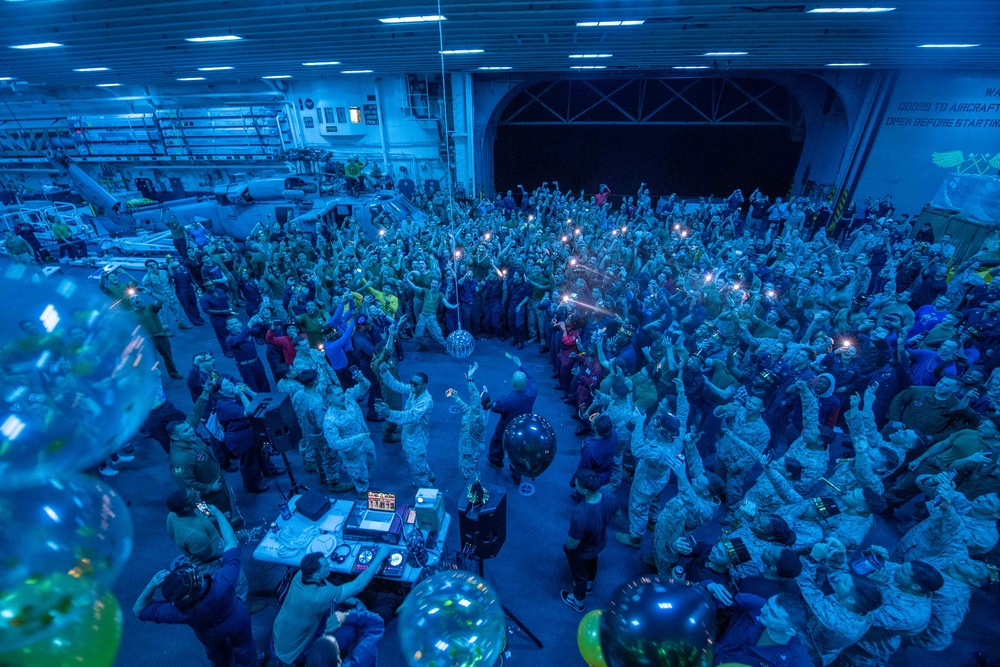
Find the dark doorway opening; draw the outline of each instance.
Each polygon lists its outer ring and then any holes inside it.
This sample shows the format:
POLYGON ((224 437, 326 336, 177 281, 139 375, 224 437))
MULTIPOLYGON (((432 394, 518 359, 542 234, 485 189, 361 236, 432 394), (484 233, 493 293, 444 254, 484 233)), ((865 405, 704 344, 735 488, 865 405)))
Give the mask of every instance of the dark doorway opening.
POLYGON ((530 190, 544 182, 558 181, 563 191, 584 189, 588 195, 594 193, 601 183, 607 183, 615 195, 635 195, 641 181, 647 182, 654 201, 660 194, 676 193, 682 197, 725 196, 739 186, 747 196, 757 187, 770 196, 784 196, 789 189, 802 151, 802 142, 792 141, 790 128, 783 126, 614 126, 500 125, 494 146, 495 187, 498 192, 516 191, 518 183, 530 190))

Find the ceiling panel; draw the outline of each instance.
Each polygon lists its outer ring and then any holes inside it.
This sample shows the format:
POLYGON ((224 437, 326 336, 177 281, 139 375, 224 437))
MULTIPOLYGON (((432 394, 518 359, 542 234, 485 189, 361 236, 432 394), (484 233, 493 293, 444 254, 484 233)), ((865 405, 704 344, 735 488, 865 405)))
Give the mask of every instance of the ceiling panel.
POLYGON ((102 0, 0 0, 0 76, 37 85, 87 87, 103 83, 163 85, 180 77, 203 76, 210 82, 229 83, 276 75, 297 77, 342 76, 340 70, 372 69, 378 74, 440 72, 439 26, 445 49, 483 49, 486 53, 444 56, 447 71, 476 71, 480 66, 511 67, 514 72, 570 72, 571 65, 598 65, 608 73, 667 70, 680 66, 704 66, 717 70, 813 69, 837 62, 865 62, 871 67, 917 69, 1000 69, 1000 2, 993 0, 914 0, 806 3, 777 0, 750 0, 738 4, 700 0, 659 1, 443 2, 440 10, 448 19, 441 24, 383 25, 379 17, 438 14, 437 2, 324 2, 300 0, 247 0, 228 2, 146 0, 142 2, 102 0), (897 6, 894 11, 876 14, 814 14, 806 11, 819 6, 863 6, 867 4, 897 6), (642 26, 607 28, 576 27, 576 21, 645 19, 642 26), (183 38, 231 33, 244 37, 240 42, 189 44, 183 38), (11 45, 45 41, 60 42, 64 47, 41 50, 12 50, 11 45), (969 49, 917 49, 927 42, 972 43, 980 45, 969 49), (574 60, 570 54, 611 53, 611 58, 574 60), (746 51, 749 55, 714 57, 701 55, 713 51, 746 51), (340 60, 340 66, 304 67, 302 62, 340 60), (205 66, 232 66, 227 72, 197 72, 205 66), (76 73, 73 68, 108 67, 108 72, 76 73))

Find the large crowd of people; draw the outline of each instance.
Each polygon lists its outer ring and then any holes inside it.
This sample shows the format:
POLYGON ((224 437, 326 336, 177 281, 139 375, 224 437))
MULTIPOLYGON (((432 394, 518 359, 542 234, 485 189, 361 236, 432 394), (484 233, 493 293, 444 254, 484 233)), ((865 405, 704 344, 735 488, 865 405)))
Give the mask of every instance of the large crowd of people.
MULTIPOLYGON (((179 491, 168 500, 171 533, 187 564, 156 575, 135 608, 143 620, 190 623, 215 664, 257 664, 233 559, 232 529, 243 523, 222 473, 239 471, 245 493, 264 493, 281 469, 255 439, 246 410, 256 392, 289 393, 302 430, 301 463, 335 494, 366 494, 379 442, 400 442, 415 487, 433 486, 435 475, 426 461, 433 404, 425 373, 401 379, 398 368, 407 349, 446 351, 448 334, 458 329, 507 342, 516 368, 509 394, 493 398, 477 389, 470 366, 467 391, 452 394, 463 416, 457 441, 463 478, 472 483, 482 464, 504 468, 504 424, 532 410, 538 391, 557 392, 578 424, 581 459, 568 491, 577 503, 564 547, 573 584, 560 594, 570 608, 583 612, 612 523, 613 545, 656 571, 704 586, 718 606, 717 664, 885 666, 903 645, 939 652, 949 647, 976 590, 996 589, 1000 470, 1000 293, 996 258, 981 250, 957 259, 954 239, 895 211, 890 196, 835 211, 827 202, 735 192, 720 201, 662 197, 654 204, 644 183, 634 196, 574 193, 549 184, 476 202, 452 201, 443 193, 416 199, 427 220, 377 220, 378 237, 366 238, 354 220, 305 231, 282 225, 260 226, 243 243, 171 220, 175 254, 136 275, 113 269, 100 282, 108 294, 131 305, 154 342, 170 378, 182 378, 169 348, 174 328, 212 333, 237 374, 222 373, 211 351, 196 354, 186 380, 194 406, 185 414, 162 396, 145 428, 166 450, 179 491), (552 383, 533 377, 517 357, 529 346, 550 361, 552 383), (876 518, 900 537, 875 540, 876 518), (488 411, 500 413, 500 423, 486 443, 488 411), (201 611, 225 614, 223 628, 201 611), (157 586, 171 607, 152 600, 157 586), (207 502, 211 518, 195 508, 207 502), (225 587, 204 585, 213 576, 225 587)), ((368 582, 328 585, 326 563, 307 555, 276 622, 271 650, 283 664, 333 664, 339 637, 345 665, 373 665, 383 624, 354 598, 368 582)), ((9 235, 5 243, 17 261, 32 262, 32 246, 9 235)), ((114 457, 101 470, 116 475, 114 457)))

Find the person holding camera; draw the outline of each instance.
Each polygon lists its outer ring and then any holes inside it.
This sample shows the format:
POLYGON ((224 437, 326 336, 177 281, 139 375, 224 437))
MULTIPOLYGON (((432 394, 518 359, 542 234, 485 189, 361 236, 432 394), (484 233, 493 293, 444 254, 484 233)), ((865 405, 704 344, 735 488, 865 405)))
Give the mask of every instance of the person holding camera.
POLYGON ((154 575, 132 606, 132 612, 142 621, 188 625, 202 644, 213 667, 257 667, 259 661, 250 618, 250 611, 237 594, 241 573, 239 545, 232 527, 217 507, 207 505, 206 509, 218 523, 222 554, 219 559, 219 567, 213 572, 207 572, 193 563, 184 563, 170 570, 161 570, 154 575), (158 588, 164 600, 153 599, 158 588))
POLYGON ((230 452, 240 459, 240 472, 245 490, 250 493, 258 494, 267 491, 270 487, 264 480, 264 476, 274 477, 283 471, 276 469, 264 455, 249 420, 251 398, 256 394, 243 384, 235 384, 226 378, 222 378, 219 382, 217 390, 219 397, 216 404, 216 416, 224 431, 223 443, 230 452))
POLYGON ((240 552, 234 531, 222 512, 213 506, 207 506, 207 510, 218 523, 218 533, 221 537, 221 554, 218 568, 213 572, 207 572, 193 563, 184 563, 171 570, 162 570, 154 575, 135 602, 133 612, 140 620, 148 622, 189 625, 205 649, 212 667, 257 667, 259 660, 251 624, 250 611, 237 592, 241 574, 240 552), (153 599, 158 588, 164 600, 153 599))

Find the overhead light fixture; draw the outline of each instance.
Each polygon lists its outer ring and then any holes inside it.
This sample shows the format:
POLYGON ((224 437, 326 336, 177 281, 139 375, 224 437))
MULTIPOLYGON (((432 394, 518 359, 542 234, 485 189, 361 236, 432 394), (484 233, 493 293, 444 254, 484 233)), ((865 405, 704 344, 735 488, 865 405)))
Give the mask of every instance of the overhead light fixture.
POLYGON ((863 62, 858 62, 854 63, 830 63, 825 66, 827 67, 860 67, 869 66, 871 63, 863 62))
POLYGON ((881 13, 895 11, 896 7, 821 7, 808 10, 807 13, 828 14, 852 14, 881 13))
POLYGON ((447 50, 439 51, 439 54, 444 55, 454 55, 477 54, 484 53, 484 49, 456 49, 454 50, 447 50))
POLYGON ((707 52, 702 55, 707 56, 726 57, 731 56, 741 56, 748 55, 748 52, 742 51, 720 51, 716 52, 707 52))
POLYGON ((222 71, 231 70, 235 68, 231 66, 216 66, 214 67, 204 67, 198 68, 198 71, 203 71, 207 72, 216 71, 222 71))
POLYGON ((185 41, 196 43, 210 43, 225 42, 238 41, 242 40, 242 37, 234 35, 220 35, 216 36, 196 37, 189 38, 185 38, 185 41))
POLYGON ((271 75, 267 76, 262 76, 262 79, 285 79, 292 78, 291 75, 271 75))
POLYGON ((97 84, 97 87, 107 88, 118 87, 119 87, 123 84, 117 83, 105 83, 101 84, 97 84))
POLYGON ((583 21, 575 23, 577 27, 622 27, 643 25, 646 20, 623 20, 621 21, 583 21))
POLYGON ((13 80, 13 77, 0 77, 0 81, 9 81, 13 80))
POLYGON ((671 69, 678 70, 700 70, 709 69, 709 66, 705 65, 698 65, 694 66, 675 66, 671 69))
POLYGON ((606 69, 606 66, 571 66, 570 69, 577 70, 601 70, 606 69))
POLYGON ((94 72, 98 72, 109 71, 109 68, 105 67, 92 67, 88 68, 77 68, 72 71, 83 73, 94 72))
POLYGON ((319 61, 317 62, 305 62, 301 64, 304 66, 330 66, 341 65, 340 61, 319 61))
POLYGON ((509 66, 482 66, 477 69, 483 71, 493 71, 510 70, 513 68, 509 66))
POLYGON ((445 16, 439 15, 425 15, 419 16, 396 17, 379 19, 380 22, 384 24, 408 24, 417 23, 438 22, 447 20, 445 16))
POLYGON ((346 70, 340 72, 343 74, 362 74, 371 73, 374 71, 370 69, 364 69, 360 70, 346 70))
POLYGON ((21 50, 25 50, 42 49, 60 47, 64 45, 60 43, 50 42, 42 42, 40 43, 33 43, 9 46, 9 48, 21 50))
POLYGON ((600 54, 575 54, 569 55, 569 58, 574 59, 587 59, 608 58, 612 57, 612 54, 598 53, 600 54))
POLYGON ((178 81, 186 82, 195 81, 204 81, 206 77, 183 77, 175 79, 178 81))
POLYGON ((979 44, 946 44, 948 43, 940 44, 935 44, 923 44, 918 46, 918 48, 970 48, 979 46, 979 44))

